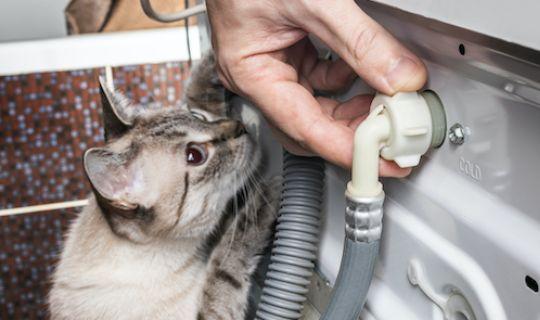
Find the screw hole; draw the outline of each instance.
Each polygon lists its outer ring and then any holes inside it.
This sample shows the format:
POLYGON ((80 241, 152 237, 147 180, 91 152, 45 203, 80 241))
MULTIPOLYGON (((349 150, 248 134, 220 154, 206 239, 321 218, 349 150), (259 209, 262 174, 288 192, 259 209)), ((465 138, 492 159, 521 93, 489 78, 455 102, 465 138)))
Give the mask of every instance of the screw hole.
POLYGON ((539 286, 537 281, 531 277, 527 275, 525 278, 525 282, 528 288, 533 291, 533 292, 538 293, 539 289, 539 286))
POLYGON ((464 44, 460 44, 459 47, 459 52, 461 55, 465 55, 465 48, 464 44))

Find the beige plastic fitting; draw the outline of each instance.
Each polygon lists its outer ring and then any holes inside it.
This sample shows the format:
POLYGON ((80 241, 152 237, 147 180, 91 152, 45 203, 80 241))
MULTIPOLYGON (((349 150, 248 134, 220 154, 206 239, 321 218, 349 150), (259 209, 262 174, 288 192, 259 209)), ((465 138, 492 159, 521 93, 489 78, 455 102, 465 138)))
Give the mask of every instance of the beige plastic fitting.
POLYGON ((379 155, 388 160, 394 160, 401 168, 418 166, 421 156, 432 146, 436 147, 442 144, 446 130, 446 119, 442 104, 436 94, 431 91, 426 91, 420 94, 416 92, 401 92, 391 96, 377 94, 372 103, 369 116, 357 129, 355 133, 352 173, 352 178, 347 187, 347 194, 355 198, 376 197, 383 191, 379 179, 379 155))

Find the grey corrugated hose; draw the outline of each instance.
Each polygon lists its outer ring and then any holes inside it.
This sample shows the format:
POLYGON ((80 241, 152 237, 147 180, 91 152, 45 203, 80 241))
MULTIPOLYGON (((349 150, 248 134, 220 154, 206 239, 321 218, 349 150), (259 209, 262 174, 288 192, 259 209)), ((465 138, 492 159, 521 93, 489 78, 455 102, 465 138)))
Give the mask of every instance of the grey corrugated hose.
POLYGON ((268 269, 261 298, 256 315, 256 319, 265 320, 290 319, 300 319, 313 270, 318 247, 320 216, 324 184, 324 162, 318 158, 299 157, 285 152, 283 163, 283 187, 276 231, 271 257, 271 262, 268 269))
MULTIPOLYGON (((270 264, 256 316, 257 320, 279 320, 300 319, 316 257, 319 232, 319 227, 324 184, 324 164, 321 159, 301 157, 285 153, 283 165, 283 188, 277 226, 270 264)), ((384 195, 371 199, 359 199, 347 198, 347 221, 346 236, 342 261, 330 303, 321 319, 330 320, 357 320, 365 302, 379 248, 379 242, 384 195)))

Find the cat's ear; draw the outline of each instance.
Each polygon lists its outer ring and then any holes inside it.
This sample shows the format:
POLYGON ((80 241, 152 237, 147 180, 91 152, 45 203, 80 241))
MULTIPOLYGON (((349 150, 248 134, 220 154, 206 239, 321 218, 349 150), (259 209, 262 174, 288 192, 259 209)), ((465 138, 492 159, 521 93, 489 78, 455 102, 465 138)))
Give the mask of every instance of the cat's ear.
POLYGON ((121 137, 133 124, 135 118, 140 111, 140 108, 129 101, 129 99, 119 92, 109 87, 103 77, 99 77, 100 93, 102 104, 105 139, 107 141, 113 138, 121 137))
POLYGON ((90 182, 98 204, 113 232, 118 235, 134 242, 141 243, 147 242, 148 238, 144 231, 146 227, 154 218, 152 209, 144 208, 133 198, 137 191, 137 189, 144 188, 144 183, 141 170, 133 166, 126 166, 118 155, 104 148, 91 148, 85 152, 83 159, 85 172, 90 182))
POLYGON ((204 110, 219 116, 227 116, 228 111, 227 106, 227 98, 228 92, 222 84, 219 78, 216 68, 216 62, 212 51, 204 55, 192 72, 185 94, 185 101, 189 108, 204 110))
POLYGON ((85 152, 83 159, 85 172, 97 197, 102 201, 106 201, 108 205, 116 209, 129 211, 137 208, 138 204, 128 197, 133 194, 136 183, 141 183, 138 170, 132 166, 126 166, 119 155, 103 148, 91 148, 85 152))

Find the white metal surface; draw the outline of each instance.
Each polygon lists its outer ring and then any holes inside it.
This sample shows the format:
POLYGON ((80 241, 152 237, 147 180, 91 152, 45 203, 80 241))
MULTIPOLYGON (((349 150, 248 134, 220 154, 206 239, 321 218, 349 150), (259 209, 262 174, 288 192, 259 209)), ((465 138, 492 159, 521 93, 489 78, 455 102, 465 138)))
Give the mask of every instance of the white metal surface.
MULTIPOLYGON (((475 312, 476 319, 540 320, 540 296, 525 285, 526 275, 540 281, 540 258, 538 247, 540 240, 540 215, 538 211, 540 194, 540 170, 536 167, 540 160, 540 69, 533 51, 531 62, 513 58, 507 53, 499 53, 497 47, 485 46, 490 40, 481 45, 465 40, 454 32, 449 36, 440 25, 435 32, 429 25, 374 5, 366 9, 374 17, 424 59, 429 70, 428 88, 437 92, 445 105, 449 124, 460 123, 467 129, 465 144, 457 146, 446 141, 442 147, 429 153, 410 178, 400 180, 387 179, 384 184, 387 198, 381 255, 367 305, 371 317, 378 320, 411 319, 443 319, 442 311, 418 288, 412 285, 407 278, 407 270, 412 258, 420 261, 434 290, 444 296, 458 291, 465 296, 475 312), (466 53, 462 56, 458 49, 462 43, 466 53)), ((327 212, 320 254, 320 270, 331 280, 335 278, 339 267, 343 235, 343 192, 349 173, 334 167, 327 169, 328 187, 327 212)), ((350 91, 350 95, 364 90, 360 85, 350 91)), ((463 38, 470 39, 464 30, 463 38)))
POLYGON ((540 1, 534 0, 508 1, 478 0, 472 1, 466 0, 372 0, 389 5, 414 13, 494 37, 540 50, 540 21, 538 17, 540 10, 540 1))

